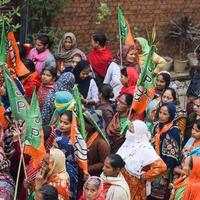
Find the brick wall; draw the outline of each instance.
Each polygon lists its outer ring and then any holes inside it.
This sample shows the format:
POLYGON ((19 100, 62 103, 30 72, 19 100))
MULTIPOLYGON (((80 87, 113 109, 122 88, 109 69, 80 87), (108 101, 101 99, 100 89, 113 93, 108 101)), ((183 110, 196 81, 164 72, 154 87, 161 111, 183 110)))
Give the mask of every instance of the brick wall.
POLYGON ((68 2, 64 7, 63 11, 57 15, 58 16, 54 19, 53 26, 61 28, 63 31, 67 32, 69 31, 74 32, 77 38, 79 48, 87 53, 91 49, 90 42, 90 37, 92 33, 99 30, 104 31, 109 39, 109 45, 114 55, 119 47, 119 41, 117 38, 118 27, 117 24, 117 6, 119 1, 123 9, 124 15, 127 17, 132 29, 133 27, 137 27, 138 36, 146 36, 146 27, 149 31, 155 22, 156 23, 157 31, 157 38, 159 42, 158 47, 159 54, 173 56, 178 52, 177 46, 172 44, 167 44, 164 41, 164 37, 167 31, 167 26, 170 20, 175 20, 179 18, 183 12, 187 14, 192 16, 195 23, 198 23, 200 20, 200 0, 118 0, 68 0, 68 2), (96 19, 97 9, 101 2, 105 2, 111 10, 113 16, 109 16, 106 21, 101 24, 95 24, 96 19))

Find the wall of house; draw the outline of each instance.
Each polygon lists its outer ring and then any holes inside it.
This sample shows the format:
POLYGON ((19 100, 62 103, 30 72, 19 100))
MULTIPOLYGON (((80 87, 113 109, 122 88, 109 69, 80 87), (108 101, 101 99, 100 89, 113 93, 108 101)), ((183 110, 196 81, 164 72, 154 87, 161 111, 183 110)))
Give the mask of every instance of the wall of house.
POLYGON ((200 21, 200 0, 118 0, 68 0, 68 2, 60 13, 58 13, 57 17, 54 19, 53 26, 58 27, 63 31, 67 32, 69 31, 74 32, 77 37, 78 43, 79 48, 86 52, 87 52, 91 49, 90 42, 90 37, 92 33, 99 30, 104 31, 109 39, 109 45, 114 55, 119 47, 119 41, 117 37, 118 32, 117 19, 117 8, 118 2, 122 6, 124 14, 127 17, 132 29, 134 28, 137 29, 137 36, 146 36, 146 28, 150 31, 154 23, 156 23, 158 46, 158 51, 160 55, 165 55, 174 56, 178 51, 177 45, 173 44, 168 44, 164 42, 164 38, 166 34, 168 25, 170 20, 176 20, 184 13, 193 17, 194 22, 197 23, 200 21), (111 10, 113 16, 109 16, 106 21, 100 24, 95 24, 97 12, 100 2, 105 2, 111 10))

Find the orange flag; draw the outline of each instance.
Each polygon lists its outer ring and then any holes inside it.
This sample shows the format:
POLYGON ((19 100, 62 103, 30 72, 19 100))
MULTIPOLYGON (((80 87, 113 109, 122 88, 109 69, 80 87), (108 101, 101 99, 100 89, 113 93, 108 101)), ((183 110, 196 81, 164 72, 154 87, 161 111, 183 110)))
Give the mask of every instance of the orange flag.
POLYGON ((17 45, 14 34, 13 32, 9 32, 7 36, 7 38, 9 42, 9 47, 7 63, 8 67, 16 68, 15 69, 16 73, 18 77, 19 77, 23 76, 30 72, 25 66, 21 60, 20 58, 18 45, 17 45))

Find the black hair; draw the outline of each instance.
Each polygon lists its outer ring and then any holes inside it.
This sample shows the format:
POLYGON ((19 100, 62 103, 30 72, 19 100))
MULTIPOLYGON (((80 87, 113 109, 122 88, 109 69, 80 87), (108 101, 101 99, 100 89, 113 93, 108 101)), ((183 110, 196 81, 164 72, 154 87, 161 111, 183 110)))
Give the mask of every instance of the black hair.
POLYGON ((192 170, 193 166, 193 157, 192 156, 190 157, 189 166, 190 170, 192 170))
POLYGON ((99 92, 102 93, 103 97, 107 100, 114 97, 113 88, 108 84, 102 84, 102 86, 100 88, 99 92))
POLYGON ((133 95, 126 93, 123 95, 125 96, 125 100, 128 106, 131 106, 132 104, 133 99, 133 95))
POLYGON ((26 56, 27 51, 24 45, 22 44, 18 44, 19 53, 20 57, 21 60, 25 58, 26 56))
POLYGON ((71 121, 72 123, 72 111, 66 110, 60 115, 60 117, 64 115, 66 115, 68 118, 70 123, 71 121))
POLYGON ((110 154, 109 156, 108 154, 108 158, 111 160, 110 164, 114 169, 119 168, 123 168, 125 166, 125 162, 124 161, 121 157, 120 155, 116 154, 110 154))
POLYGON ((56 81, 57 79, 57 69, 55 67, 49 66, 47 66, 43 68, 41 72, 41 76, 43 74, 45 70, 48 70, 56 81))
POLYGON ((80 80, 80 75, 81 71, 83 71, 85 69, 90 69, 90 63, 89 62, 85 60, 81 60, 81 61, 77 63, 76 67, 74 68, 73 73, 75 77, 76 82, 78 83, 80 80))
POLYGON ((175 103, 177 101, 176 92, 173 88, 169 87, 165 89, 162 95, 163 97, 163 95, 165 92, 165 91, 169 90, 171 93, 175 103))
POLYGON ((47 140, 50 135, 52 131, 52 130, 51 126, 47 125, 46 125, 41 128, 43 128, 44 140, 45 142, 47 140))
POLYGON ((50 48, 52 44, 52 42, 49 37, 48 35, 40 35, 35 39, 42 41, 40 42, 44 45, 48 45, 48 48, 50 48))
POLYGON ((31 72, 35 72, 35 65, 33 61, 29 59, 25 59, 23 62, 27 69, 31 72))
POLYGON ((127 69, 126 68, 122 68, 121 71, 121 75, 125 75, 123 76, 128 77, 127 69))
POLYGON ((92 35, 93 39, 95 42, 99 42, 99 45, 102 47, 104 47, 106 43, 107 39, 105 34, 102 32, 97 32, 92 35))
POLYGON ((198 120, 195 120, 194 124, 196 125, 199 130, 200 130, 200 119, 196 119, 198 120))
POLYGON ((165 88, 168 88, 170 84, 171 78, 170 74, 169 74, 165 72, 162 72, 162 71, 156 76, 162 76, 166 84, 165 83, 165 88))
POLYGON ((58 192, 56 188, 51 185, 43 185, 38 191, 42 194, 43 200, 58 200, 58 192))

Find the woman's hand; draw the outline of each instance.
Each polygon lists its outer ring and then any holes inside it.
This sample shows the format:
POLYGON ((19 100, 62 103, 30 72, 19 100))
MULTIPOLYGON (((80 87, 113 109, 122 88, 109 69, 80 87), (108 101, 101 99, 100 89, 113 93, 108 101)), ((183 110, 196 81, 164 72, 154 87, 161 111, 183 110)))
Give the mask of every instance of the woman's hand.
POLYGON ((39 190, 46 182, 45 176, 46 168, 47 167, 42 167, 38 173, 36 174, 35 185, 35 190, 39 190))
POLYGON ((30 190, 33 191, 34 189, 33 183, 32 183, 27 179, 25 179, 24 182, 24 186, 25 188, 30 190))

